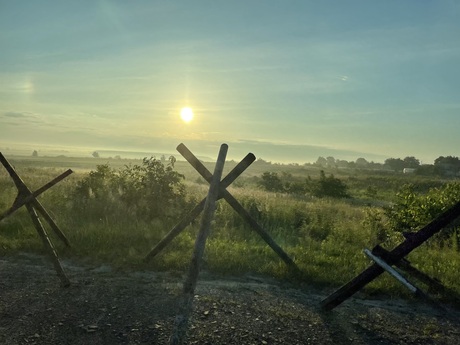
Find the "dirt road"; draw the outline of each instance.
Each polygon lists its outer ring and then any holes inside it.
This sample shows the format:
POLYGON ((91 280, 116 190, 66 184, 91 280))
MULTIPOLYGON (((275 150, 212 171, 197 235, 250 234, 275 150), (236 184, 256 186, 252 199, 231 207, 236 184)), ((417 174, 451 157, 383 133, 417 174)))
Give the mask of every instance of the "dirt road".
MULTIPOLYGON (((325 313, 318 308, 319 303, 329 292, 297 287, 266 278, 247 276, 236 278, 210 276, 205 271, 199 278, 188 335, 188 344, 447 344, 460 345, 460 311, 448 308, 449 318, 441 312, 426 305, 412 301, 351 299, 331 312, 325 313)), ((182 274, 176 272, 162 273, 149 271, 139 272, 118 272, 105 265, 96 267, 64 261, 66 271, 73 285, 62 289, 51 264, 44 257, 24 254, 12 257, 0 257, 0 344, 10 345, 21 344, 167 344, 172 331, 183 280, 182 274)))

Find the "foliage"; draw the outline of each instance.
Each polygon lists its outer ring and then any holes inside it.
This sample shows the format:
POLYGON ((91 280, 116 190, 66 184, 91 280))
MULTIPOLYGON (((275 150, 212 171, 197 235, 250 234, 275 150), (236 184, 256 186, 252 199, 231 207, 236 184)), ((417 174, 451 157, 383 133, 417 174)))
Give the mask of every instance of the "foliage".
MULTIPOLYGON (((385 213, 389 220, 389 225, 392 230, 401 232, 406 231, 414 231, 427 224, 456 203, 460 201, 460 183, 456 182, 452 182, 438 188, 432 188, 425 194, 419 194, 415 192, 415 186, 412 184, 405 185, 397 195, 397 201, 390 207, 386 209, 385 213)), ((443 238, 450 237, 458 232, 454 225, 451 228, 443 231, 443 238)))
POLYGON ((402 159, 398 158, 389 158, 385 160, 384 164, 390 167, 392 170, 397 171, 401 171, 404 169, 405 165, 404 161, 402 159))
POLYGON ((74 197, 76 207, 85 209, 91 214, 95 210, 99 212, 116 212, 127 213, 143 219, 161 218, 167 216, 174 216, 181 210, 186 203, 185 187, 182 182, 184 176, 173 170, 171 165, 165 166, 161 161, 154 158, 144 158, 141 165, 129 165, 117 171, 107 165, 98 165, 96 171, 91 171, 88 176, 82 179, 76 186, 74 197))
POLYGON ((313 193, 316 197, 323 197, 344 198, 350 197, 347 191, 348 187, 339 178, 335 178, 333 174, 326 176, 325 172, 322 169, 320 172, 320 178, 318 182, 314 184, 311 188, 313 193))
POLYGON ((281 180, 276 172, 264 172, 261 177, 261 182, 260 180, 259 185, 265 189, 266 191, 273 192, 283 192, 284 188, 283 184, 281 180))
POLYGON ((439 156, 434 162, 434 172, 439 175, 447 175, 445 176, 453 175, 451 176, 458 174, 460 171, 460 159, 457 157, 449 156, 445 157, 443 156, 439 156))
POLYGON ((420 161, 414 157, 412 156, 407 156, 409 157, 405 157, 403 161, 404 163, 404 168, 412 168, 414 169, 419 167, 420 165, 420 161))
POLYGON ((265 191, 291 194, 299 196, 305 195, 307 193, 320 198, 325 197, 342 198, 346 198, 350 197, 346 184, 332 174, 326 176, 325 172, 321 169, 319 180, 313 180, 310 176, 302 182, 295 180, 291 174, 284 172, 282 173, 283 179, 279 177, 278 173, 274 172, 264 172, 261 177, 259 184, 265 191))

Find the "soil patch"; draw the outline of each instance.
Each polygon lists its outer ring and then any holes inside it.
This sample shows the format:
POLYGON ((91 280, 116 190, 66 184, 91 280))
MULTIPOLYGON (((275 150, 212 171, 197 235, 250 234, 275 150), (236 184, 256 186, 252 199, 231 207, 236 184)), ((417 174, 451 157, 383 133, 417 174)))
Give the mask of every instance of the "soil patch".
MULTIPOLYGON (((188 344, 447 344, 460 345, 460 310, 449 307, 443 312, 419 302, 399 300, 368 300, 353 298, 328 313, 319 310, 319 302, 330 293, 305 287, 300 288, 289 284, 262 277, 251 276, 222 278, 203 272, 199 278, 188 334, 188 344)), ((64 267, 72 283, 69 288, 62 288, 51 264, 42 256, 21 254, 16 256, 0 258, 0 344, 10 345, 21 344, 168 344, 177 311, 183 280, 183 273, 171 272, 165 273, 149 271, 127 272, 114 271, 110 266, 94 267, 64 260, 64 267)))

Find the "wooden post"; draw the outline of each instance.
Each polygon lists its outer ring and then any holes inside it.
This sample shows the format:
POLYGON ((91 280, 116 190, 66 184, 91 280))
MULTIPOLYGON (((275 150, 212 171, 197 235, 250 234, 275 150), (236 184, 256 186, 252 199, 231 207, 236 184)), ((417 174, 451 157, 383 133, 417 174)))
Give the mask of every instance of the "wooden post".
MULTIPOLYGON (((206 199, 205 197, 195 208, 191 211, 151 250, 144 259, 144 261, 149 261, 154 257, 160 252, 198 216, 204 208, 206 199)), ((230 172, 220 183, 219 189, 223 190, 229 186, 255 159, 255 156, 250 152, 246 157, 233 168, 230 172)), ((218 200, 222 197, 219 192, 218 200)))
POLYGON ((419 294, 420 292, 418 288, 410 282, 398 272, 384 261, 384 260, 377 256, 373 254, 370 250, 366 249, 365 248, 364 253, 377 264, 380 266, 396 279, 413 293, 415 294, 419 294))
POLYGON ((144 259, 145 262, 149 261, 159 253, 178 235, 200 214, 203 209, 205 205, 206 198, 204 198, 199 204, 195 206, 195 208, 191 211, 168 233, 157 244, 147 255, 144 259))
POLYGON ((0 221, 6 217, 14 213, 16 210, 25 205, 36 229, 41 238, 46 250, 50 257, 58 275, 61 280, 61 285, 65 287, 69 286, 70 282, 65 274, 60 262, 56 251, 48 235, 39 218, 36 209, 40 212, 52 229, 65 244, 66 246, 70 247, 70 243, 64 234, 57 225, 43 206, 36 198, 42 193, 72 173, 70 169, 46 184, 34 192, 32 193, 16 172, 0 151, 0 161, 8 172, 15 184, 18 191, 18 194, 11 208, 5 212, 0 217, 0 221))
MULTIPOLYGON (((221 189, 220 192, 222 196, 242 218, 246 220, 251 225, 252 229, 258 233, 262 238, 288 266, 296 273, 301 272, 291 258, 287 254, 255 220, 251 216, 231 194, 226 189, 221 189)), ((184 144, 180 144, 177 149, 192 166, 197 170, 199 174, 209 182, 211 181, 213 175, 209 171, 193 154, 184 144)))
MULTIPOLYGON (((387 263, 391 265, 395 264, 431 237, 460 216, 460 201, 417 232, 410 236, 403 242, 391 251, 389 252, 391 260, 387 263)), ((339 305, 377 277, 384 272, 383 268, 376 264, 373 264, 353 279, 341 287, 336 291, 321 302, 321 307, 326 310, 330 310, 339 305)))
POLYGON ((268 245, 287 265, 292 271, 290 272, 300 273, 299 269, 292 259, 289 256, 273 239, 257 222, 252 217, 244 208, 229 192, 225 190, 224 193, 224 198, 232 207, 252 228, 268 245))
MULTIPOLYGON (((33 201, 41 194, 45 191, 53 186, 69 175, 73 172, 70 168, 68 170, 43 186, 32 193, 27 195, 23 193, 19 193, 11 208, 4 212, 0 217, 0 221, 13 213, 18 209, 24 205, 33 201)), ((0 156, 0 160, 4 165, 6 167, 3 156, 0 156), (2 160, 3 157, 3 162, 2 160)), ((11 170, 7 169, 11 177, 11 170)), ((24 184, 20 178, 20 183, 24 184)), ((13 175, 17 175, 14 171, 13 175)))
POLYGON ((191 311, 194 293, 203 255, 205 248, 206 240, 210 232, 211 223, 213 218, 216 206, 216 202, 219 192, 219 186, 222 173, 228 148, 227 144, 223 144, 220 149, 208 195, 205 204, 199 233, 195 243, 195 246, 187 278, 184 284, 180 312, 176 317, 174 330, 170 340, 170 344, 183 344, 186 337, 186 333, 187 329, 190 311, 191 311))
MULTIPOLYGON (((458 299, 458 294, 454 291, 444 286, 441 282, 437 280, 432 278, 425 273, 415 268, 411 264, 407 259, 404 258, 399 261, 394 263, 396 266, 419 281, 428 285, 430 290, 434 290, 438 292, 443 294, 447 294, 458 299)), ((387 262, 391 261, 391 254, 387 250, 382 248, 379 244, 372 249, 372 254, 376 255, 380 257, 387 262)))
POLYGON ((64 287, 68 287, 71 284, 63 269, 60 263, 57 253, 44 228, 33 206, 27 203, 26 207, 30 215, 36 229, 41 238, 44 245, 50 258, 61 281, 61 285, 64 287))

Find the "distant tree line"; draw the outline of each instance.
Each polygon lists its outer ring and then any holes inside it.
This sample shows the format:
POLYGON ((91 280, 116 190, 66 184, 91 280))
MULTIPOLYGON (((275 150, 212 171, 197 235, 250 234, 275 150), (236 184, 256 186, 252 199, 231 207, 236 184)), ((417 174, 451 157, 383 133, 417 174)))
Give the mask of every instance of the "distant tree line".
POLYGON ((457 176, 460 176, 460 160, 458 157, 450 156, 441 156, 434 160, 434 164, 421 164, 420 160, 412 156, 408 156, 403 159, 399 158, 387 158, 382 165, 382 163, 369 162, 364 158, 359 158, 355 161, 340 160, 330 156, 325 158, 320 156, 313 165, 314 165, 324 168, 351 168, 358 169, 381 170, 385 170, 397 172, 402 172, 409 169, 413 173, 421 175, 457 176))

